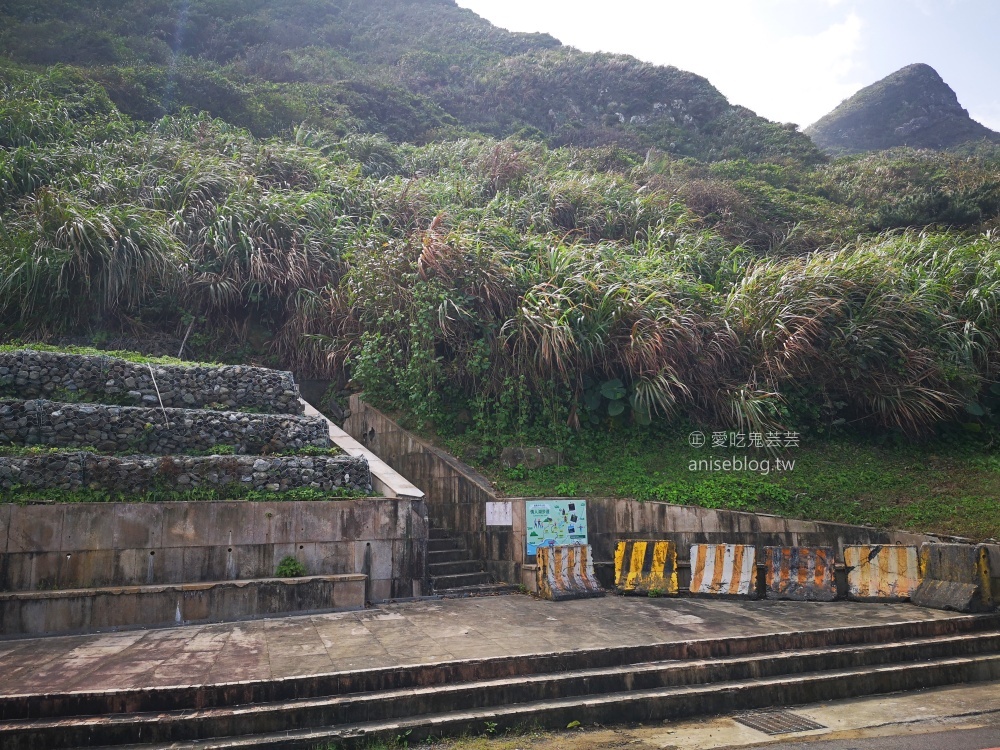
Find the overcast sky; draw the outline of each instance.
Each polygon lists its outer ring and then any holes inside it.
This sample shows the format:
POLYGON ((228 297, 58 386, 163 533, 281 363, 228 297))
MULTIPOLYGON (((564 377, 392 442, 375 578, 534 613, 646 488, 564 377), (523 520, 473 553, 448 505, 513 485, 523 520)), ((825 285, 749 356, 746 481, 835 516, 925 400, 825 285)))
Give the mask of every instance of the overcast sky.
POLYGON ((929 63, 956 92, 962 105, 980 122, 1000 132, 1000 0, 600 0, 456 0, 459 4, 512 31, 546 31, 565 43, 589 51, 623 52, 653 63, 672 65, 707 77, 733 103, 743 105, 772 120, 809 125, 859 89, 910 63, 929 63))

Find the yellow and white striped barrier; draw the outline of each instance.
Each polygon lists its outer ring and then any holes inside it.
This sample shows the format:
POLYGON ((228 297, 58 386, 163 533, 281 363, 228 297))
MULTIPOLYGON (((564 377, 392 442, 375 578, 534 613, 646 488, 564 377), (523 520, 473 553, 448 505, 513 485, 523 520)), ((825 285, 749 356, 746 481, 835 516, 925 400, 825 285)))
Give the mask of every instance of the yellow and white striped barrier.
POLYGON ((855 601, 875 601, 888 602, 909 600, 920 583, 921 572, 917 548, 913 546, 893 545, 860 545, 844 547, 844 559, 847 572, 848 598, 855 601))
POLYGON ((677 552, 675 543, 671 541, 651 540, 620 540, 615 549, 615 586, 620 593, 647 595, 651 593, 674 596, 679 593, 677 566, 677 552))
POLYGON ((591 547, 587 545, 574 545, 572 546, 539 546, 536 551, 537 568, 536 573, 539 597, 554 601, 599 597, 605 593, 599 584, 594 573, 591 547))
POLYGON ((835 553, 832 548, 824 547, 809 548, 803 547, 766 547, 765 552, 766 586, 766 598, 776 600, 813 601, 834 601, 837 593, 835 575, 835 553))
POLYGON ((756 548, 749 545, 704 544, 692 546, 690 551, 691 569, 690 592, 696 594, 739 596, 749 598, 757 598, 756 581, 756 548))

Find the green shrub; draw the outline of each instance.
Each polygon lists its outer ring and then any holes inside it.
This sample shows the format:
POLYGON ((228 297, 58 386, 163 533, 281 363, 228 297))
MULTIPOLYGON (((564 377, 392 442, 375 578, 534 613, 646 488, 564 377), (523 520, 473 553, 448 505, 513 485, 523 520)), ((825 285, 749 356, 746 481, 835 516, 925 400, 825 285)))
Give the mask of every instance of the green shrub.
POLYGON ((279 578, 288 578, 301 577, 306 575, 306 570, 304 565, 292 556, 285 556, 279 563, 276 570, 275 576, 279 578))

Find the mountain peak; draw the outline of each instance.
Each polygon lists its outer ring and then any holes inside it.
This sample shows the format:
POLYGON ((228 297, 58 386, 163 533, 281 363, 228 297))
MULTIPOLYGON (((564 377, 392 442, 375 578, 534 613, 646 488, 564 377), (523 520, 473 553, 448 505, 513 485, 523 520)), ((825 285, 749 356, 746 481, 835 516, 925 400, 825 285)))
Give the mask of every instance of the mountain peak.
POLYGON ((914 63, 900 69, 886 78, 896 77, 903 78, 917 76, 925 76, 946 85, 943 79, 932 66, 925 63, 914 63))
POLYGON ((838 154, 885 149, 901 146, 936 149, 947 149, 969 141, 980 140, 1000 141, 1000 135, 975 121, 961 105, 955 92, 929 64, 917 63, 905 67, 856 93, 805 131, 819 147, 830 153, 838 154))

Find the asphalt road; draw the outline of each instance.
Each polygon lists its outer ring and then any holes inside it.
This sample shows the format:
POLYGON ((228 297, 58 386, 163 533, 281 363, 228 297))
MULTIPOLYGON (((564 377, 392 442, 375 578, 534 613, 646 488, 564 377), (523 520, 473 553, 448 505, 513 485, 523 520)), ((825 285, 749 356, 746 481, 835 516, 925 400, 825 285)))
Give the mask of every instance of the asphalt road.
POLYGON ((924 734, 908 734, 903 736, 827 741, 800 742, 785 744, 767 745, 765 750, 988 750, 1000 750, 1000 725, 982 728, 963 730, 953 730, 924 734))

